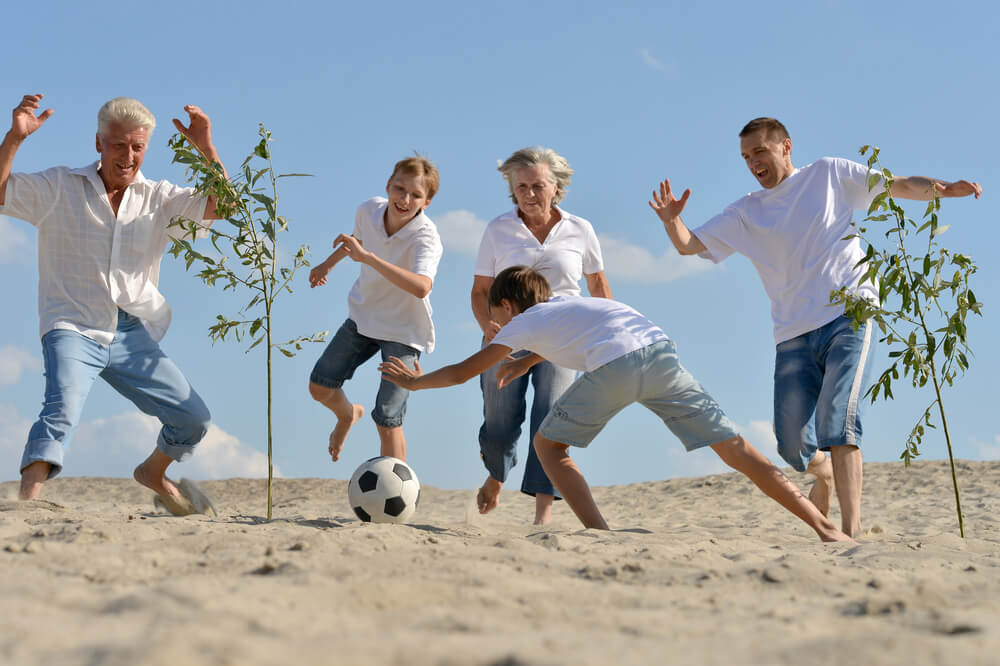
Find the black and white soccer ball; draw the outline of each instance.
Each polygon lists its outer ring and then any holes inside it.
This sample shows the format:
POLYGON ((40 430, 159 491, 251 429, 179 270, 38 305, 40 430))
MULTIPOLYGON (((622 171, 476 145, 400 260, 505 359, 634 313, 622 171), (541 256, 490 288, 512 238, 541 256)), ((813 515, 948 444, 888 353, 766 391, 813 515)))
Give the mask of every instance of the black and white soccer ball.
POLYGON ((391 456, 379 456, 366 461, 359 466, 349 482, 348 491, 350 504, 355 513, 362 521, 381 523, 404 523, 414 515, 419 501, 420 485, 417 476, 410 466, 403 461, 391 456))

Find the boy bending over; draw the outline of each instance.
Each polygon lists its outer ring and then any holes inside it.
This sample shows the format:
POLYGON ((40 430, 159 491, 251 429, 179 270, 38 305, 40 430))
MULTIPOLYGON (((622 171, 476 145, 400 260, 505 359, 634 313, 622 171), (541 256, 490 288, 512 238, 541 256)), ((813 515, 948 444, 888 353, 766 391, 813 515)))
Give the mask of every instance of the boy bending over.
MULTIPOLYGON (((717 403, 680 364, 674 344, 664 332, 632 307, 606 298, 550 298, 550 289, 544 278, 533 269, 517 266, 506 269, 496 276, 488 297, 492 319, 502 326, 490 345, 463 361, 423 375, 418 362, 413 370, 394 357, 378 366, 385 378, 411 390, 443 387, 463 383, 497 363, 503 362, 497 374, 500 387, 525 373, 534 364, 545 358, 560 366, 584 371, 552 407, 532 442, 542 467, 586 528, 609 529, 581 472, 569 455, 569 446, 587 447, 614 415, 636 401, 657 414, 689 451, 709 445, 728 465, 748 476, 762 491, 814 529, 823 541, 850 541, 849 537, 828 520, 775 465, 741 437, 717 403), (507 359, 512 350, 531 350, 530 356, 514 360, 507 359)), ((480 489, 479 508, 484 514, 498 505, 499 485, 480 489)))
MULTIPOLYGON (((309 390, 313 398, 334 412, 337 422, 329 438, 329 452, 333 461, 338 460, 350 428, 364 415, 363 407, 348 400, 341 386, 352 377, 355 369, 380 351, 383 361, 391 355, 413 364, 423 351, 432 352, 435 339, 429 297, 443 248, 435 226, 424 212, 439 188, 439 175, 435 165, 422 157, 412 157, 397 162, 386 186, 387 198, 377 197, 364 202, 357 210, 352 235, 340 234, 334 241, 335 252, 310 272, 310 287, 326 285, 328 272, 345 256, 361 264, 360 275, 349 294, 349 315, 317 362, 310 376, 309 390)), ((402 428, 409 391, 382 380, 371 415, 380 435, 380 455, 406 459, 406 446, 402 428)))

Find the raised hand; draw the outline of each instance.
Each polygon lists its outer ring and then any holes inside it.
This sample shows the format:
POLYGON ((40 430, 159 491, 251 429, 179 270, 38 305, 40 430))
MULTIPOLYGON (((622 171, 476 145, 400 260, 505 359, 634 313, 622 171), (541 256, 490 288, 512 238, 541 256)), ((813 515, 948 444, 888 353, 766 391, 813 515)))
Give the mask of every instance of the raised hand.
POLYGON ((211 159, 216 159, 212 141, 211 122, 207 114, 195 105, 187 105, 183 108, 189 116, 189 125, 185 126, 179 119, 174 118, 173 123, 176 129, 193 145, 205 155, 211 159))
POLYGON ((40 94, 25 95, 19 105, 13 109, 11 131, 18 140, 22 140, 34 132, 54 113, 53 109, 48 109, 36 116, 35 111, 40 108, 40 102, 44 95, 40 94))
POLYGON ((658 191, 653 190, 653 200, 649 201, 650 206, 662 221, 666 222, 671 219, 678 218, 683 210, 691 193, 690 189, 685 190, 679 200, 674 197, 670 184, 669 178, 660 183, 658 191))
POLYGON ((309 277, 310 288, 313 288, 317 286, 321 286, 327 284, 327 277, 330 271, 330 267, 324 262, 314 267, 310 272, 309 277))

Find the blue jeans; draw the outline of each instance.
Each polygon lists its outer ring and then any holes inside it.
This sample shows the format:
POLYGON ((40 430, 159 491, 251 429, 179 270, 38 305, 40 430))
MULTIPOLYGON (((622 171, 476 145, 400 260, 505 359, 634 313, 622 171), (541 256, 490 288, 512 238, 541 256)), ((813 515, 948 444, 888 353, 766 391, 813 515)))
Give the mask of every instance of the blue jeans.
POLYGON ((481 457, 491 477, 505 483, 510 470, 517 462, 516 448, 526 413, 526 392, 530 381, 534 391, 530 420, 530 440, 521 491, 532 496, 538 493, 558 496, 557 491, 545 473, 536 455, 533 444, 534 436, 552 405, 574 381, 577 372, 544 361, 535 365, 525 374, 501 389, 497 388, 496 372, 499 364, 481 374, 480 381, 484 402, 484 421, 479 433, 481 457))
MULTIPOLYGON (((348 318, 341 326, 316 363, 310 377, 312 383, 328 388, 338 389, 353 376, 355 370, 377 353, 381 351, 381 358, 384 362, 391 356, 397 357, 412 369, 420 354, 418 350, 402 343, 371 338, 360 334, 354 321, 348 318)), ((400 427, 404 419, 409 391, 383 378, 380 383, 374 407, 371 411, 371 417, 378 426, 386 428, 400 427)))
POLYGON ((848 445, 860 446, 862 431, 862 408, 865 402, 863 398, 869 384, 871 360, 875 339, 870 321, 854 332, 849 318, 842 315, 824 326, 778 344, 776 348, 774 391, 775 432, 780 456, 795 469, 802 473, 815 455, 817 448, 828 450, 833 446, 848 445))
POLYGON ((173 460, 180 461, 188 458, 207 431, 211 418, 207 407, 177 367, 151 338, 139 318, 119 310, 117 331, 110 345, 105 346, 74 331, 57 329, 47 332, 42 339, 46 383, 43 407, 38 419, 31 428, 21 463, 21 470, 38 460, 52 465, 49 479, 62 471, 64 451, 79 421, 85 401, 97 377, 102 378, 143 412, 156 417, 163 423, 156 446, 173 460))

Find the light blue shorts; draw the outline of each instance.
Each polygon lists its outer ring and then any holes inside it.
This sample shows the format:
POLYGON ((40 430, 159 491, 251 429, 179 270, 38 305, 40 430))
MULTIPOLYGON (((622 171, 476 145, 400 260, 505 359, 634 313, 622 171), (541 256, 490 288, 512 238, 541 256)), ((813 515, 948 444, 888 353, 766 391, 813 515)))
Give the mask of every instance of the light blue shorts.
POLYGON ((717 403, 679 362, 674 341, 664 340, 629 353, 579 377, 554 404, 539 429, 542 436, 559 443, 585 448, 615 415, 628 405, 638 402, 658 415, 689 451, 721 442, 738 436, 739 432, 717 403))

